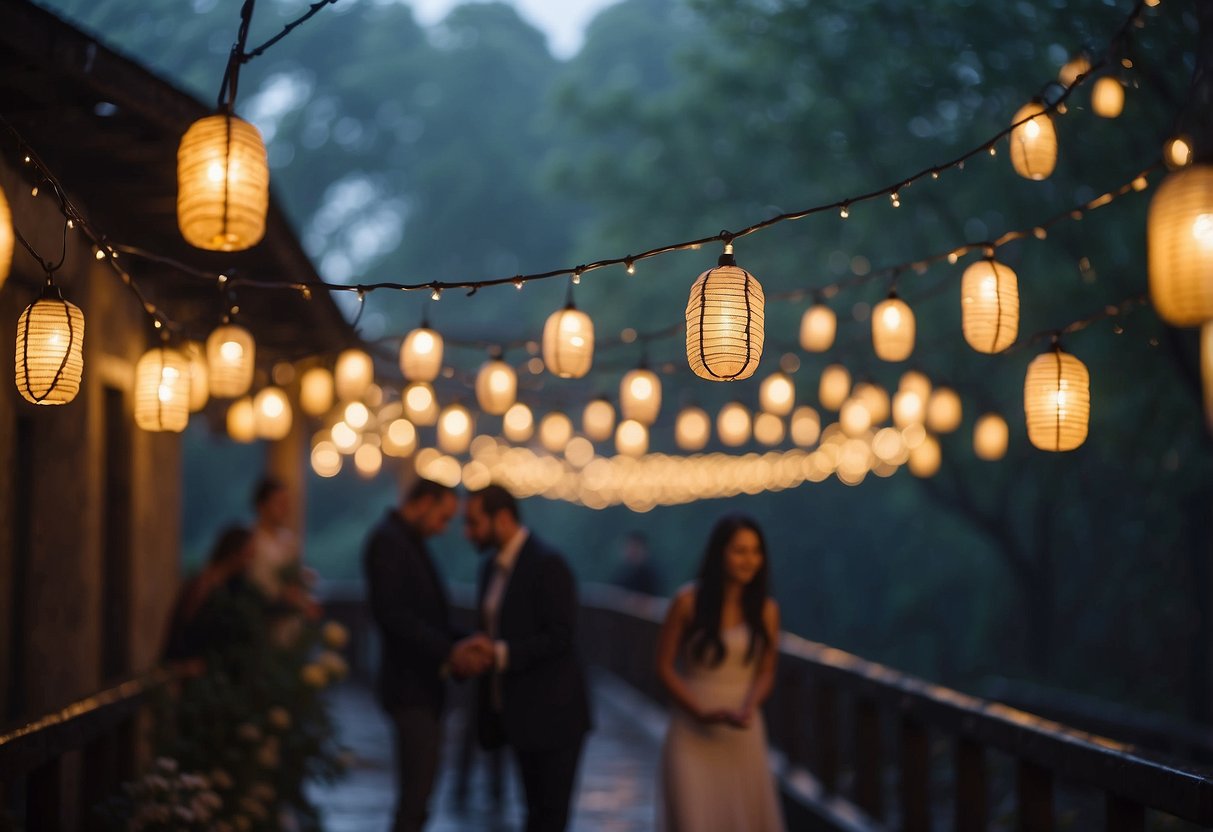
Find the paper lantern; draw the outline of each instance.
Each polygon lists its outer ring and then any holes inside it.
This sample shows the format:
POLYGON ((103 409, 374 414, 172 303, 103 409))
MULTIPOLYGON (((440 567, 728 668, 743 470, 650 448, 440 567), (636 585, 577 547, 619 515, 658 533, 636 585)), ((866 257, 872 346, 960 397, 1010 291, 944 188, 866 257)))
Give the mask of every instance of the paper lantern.
POLYGON ((792 410, 795 402, 795 388, 791 378, 786 373, 777 372, 764 379, 759 389, 760 405, 762 410, 779 417, 787 416, 792 410))
POLYGON ((940 445, 934 437, 926 435, 920 443, 910 449, 908 461, 908 467, 913 475, 920 478, 930 478, 939 471, 942 457, 940 445))
POLYGON ((1031 362, 1026 375, 1024 391, 1024 405, 1029 439, 1034 446, 1042 450, 1057 452, 1073 450, 1082 445, 1087 436, 1090 407, 1089 373, 1082 361, 1058 348, 1040 355, 1031 362))
POLYGON ((842 406, 839 413, 839 424, 847 437, 856 438, 864 436, 873 424, 871 414, 862 400, 853 397, 847 399, 842 406))
POLYGON ((755 439, 760 444, 768 446, 776 446, 782 442, 786 434, 786 430, 783 420, 778 416, 769 412, 761 412, 754 418, 753 429, 755 439))
POLYGON ((346 402, 361 398, 372 385, 374 378, 374 366, 370 355, 360 349, 353 348, 342 351, 337 360, 335 371, 335 390, 338 400, 346 402))
POLYGON ((609 440, 614 434, 616 418, 615 410, 610 401, 605 398, 596 398, 588 403, 583 411, 582 424, 582 430, 586 437, 593 442, 603 442, 609 440))
POLYGON ((335 446, 331 441, 320 441, 311 450, 311 464, 314 472, 320 477, 329 478, 336 476, 341 470, 343 462, 342 457, 335 446))
POLYGON ((189 421, 190 385, 189 363, 184 354, 175 349, 164 347, 156 347, 145 352, 135 365, 134 397, 134 417, 137 427, 150 432, 182 432, 189 421))
POLYGON ((568 442, 563 452, 566 460, 569 464, 578 469, 585 468, 595 457, 594 445, 584 437, 574 435, 568 442))
POLYGON ((1119 79, 1113 76, 1103 76, 1096 81, 1092 89, 1091 96, 1092 110, 1101 117, 1112 119, 1118 117, 1124 109, 1125 94, 1123 85, 1119 79))
POLYGON ((829 349, 833 344, 836 336, 837 320, 835 313, 827 306, 823 304, 814 304, 808 308, 802 316, 800 330, 800 342, 803 349, 812 352, 823 352, 829 349))
POLYGON ((835 411, 839 409, 850 394, 851 388, 851 377, 849 372, 844 366, 837 364, 827 366, 823 371, 820 379, 818 399, 821 405, 826 410, 835 411))
POLYGON ((357 401, 348 403, 343 411, 343 420, 356 430, 362 430, 367 426, 370 420, 370 412, 368 407, 361 402, 357 401))
POLYGON ((1013 344, 1018 335, 1019 313, 1018 281, 1015 272, 1007 266, 991 259, 972 263, 965 271, 962 278, 961 297, 962 329, 966 342, 976 351, 988 354, 1001 352, 1013 344))
POLYGON ((1075 56, 1062 67, 1059 73, 1059 80, 1062 85, 1067 87, 1072 86, 1079 77, 1089 72, 1091 68, 1090 60, 1086 54, 1081 53, 1075 56))
POLYGON ((879 385, 869 382, 860 382, 853 387, 852 396, 862 402, 869 413, 872 424, 880 424, 888 420, 890 413, 890 398, 888 393, 879 385))
POLYGON ((904 428, 914 424, 922 424, 926 417, 926 401, 916 389, 901 389, 893 396, 892 412, 894 424, 899 428, 904 428))
POLYGON ((382 467, 383 456, 380 448, 372 444, 362 444, 357 450, 354 455, 355 468, 360 476, 365 479, 370 479, 378 475, 382 467))
POLYGON ((405 379, 412 381, 431 382, 435 380, 441 371, 444 352, 444 341, 439 333, 424 325, 408 333, 401 346, 399 357, 399 364, 405 379))
POLYGON ((717 418, 717 434, 722 444, 728 447, 739 447, 749 441, 752 427, 751 416, 748 410, 740 403, 732 402, 724 406, 719 412, 717 418))
POLYGON ((339 452, 345 454, 351 454, 356 450, 361 440, 360 434, 353 428, 343 421, 337 421, 330 430, 330 435, 333 443, 339 452))
POLYGON ((396 457, 407 457, 415 451, 417 446, 417 431, 413 424, 405 418, 398 418, 391 421, 383 432, 382 445, 384 453, 396 457))
POLYGON ((1058 152, 1058 143, 1054 124, 1045 107, 1039 102, 1030 102, 1018 110, 1011 121, 1014 126, 1009 135, 1011 163, 1016 173, 1025 178, 1038 181, 1049 177, 1055 168, 1058 152))
POLYGON ((269 197, 269 174, 266 150, 260 134, 254 126, 232 115, 221 113, 194 122, 181 139, 177 157, 178 182, 177 215, 179 228, 186 241, 197 248, 216 251, 240 251, 256 245, 264 236, 269 197))
POLYGON ((692 452, 702 450, 710 439, 711 423, 708 414, 699 407, 686 407, 679 412, 675 425, 675 440, 677 445, 681 450, 692 452))
POLYGON ((402 400, 406 417, 416 426, 431 426, 437 422, 439 415, 439 406, 432 386, 424 382, 416 382, 407 386, 402 395, 402 400))
POLYGON ((649 432, 647 427, 638 421, 630 420, 625 420, 620 422, 616 429, 615 437, 617 453, 625 456, 638 457, 642 456, 647 452, 649 443, 649 432))
POLYGON ((899 298, 891 294, 888 298, 877 305, 872 313, 872 333, 874 349, 878 358, 892 362, 903 361, 912 354, 915 341, 915 318, 909 306, 899 298))
POLYGON ((290 434, 293 416, 289 399, 281 388, 270 386, 259 391, 254 399, 255 432, 259 438, 275 441, 282 440, 290 434))
POLYGON ((565 308, 552 313, 546 321, 543 336, 543 359, 548 371, 561 378, 580 378, 585 376, 592 366, 594 346, 594 330, 592 321, 587 314, 577 309, 571 301, 565 308))
POLYGON ((439 448, 447 454, 463 454, 468 448, 471 441, 473 429, 473 423, 470 411, 462 405, 457 403, 449 405, 442 411, 437 423, 437 443, 439 448))
POLYGON ((532 412, 529 407, 521 403, 516 403, 508 409, 503 418, 503 434, 510 442, 521 443, 526 442, 532 437, 534 430, 534 422, 532 412))
POLYGON ((233 398, 245 395, 251 386, 255 367, 255 345, 251 333, 243 327, 233 324, 224 324, 212 331, 207 340, 206 346, 210 393, 215 398, 233 398))
POLYGON ((1163 159, 1169 169, 1174 170, 1186 167, 1193 162, 1193 153, 1190 140, 1182 136, 1170 138, 1164 145, 1163 159))
POLYGON ((565 414, 558 412, 552 412, 545 415, 541 420, 539 426, 539 436, 541 445, 549 452, 555 454, 562 452, 566 447, 573 435, 573 426, 571 421, 565 414))
POLYGON ((622 418, 638 421, 647 426, 655 422, 660 410, 662 395, 662 388, 660 380, 656 374, 645 368, 639 368, 629 372, 623 377, 620 387, 620 405, 622 418))
POLYGON ((998 414, 990 413, 982 416, 978 419, 975 425, 973 438, 975 455, 980 459, 987 461, 996 461, 1001 459, 1005 456, 1009 442, 1009 430, 1006 420, 998 414))
POLYGON ((226 424, 229 437, 235 442, 245 444, 253 442, 256 438, 256 429, 254 405, 252 397, 246 396, 235 400, 228 408, 226 419, 226 424))
POLYGON ((332 408, 334 397, 334 380, 329 370, 323 367, 312 367, 303 373, 300 380, 300 406, 305 414, 315 417, 321 417, 332 408))
POLYGON ((189 409, 191 413, 199 412, 204 409, 209 399, 209 377, 205 351, 205 347, 201 342, 189 340, 184 343, 181 351, 187 360, 189 383, 189 409))
POLYGON ((814 445, 818 442, 821 432, 821 422, 820 417, 816 410, 809 406, 800 406, 794 411, 791 418, 791 439, 797 446, 806 448, 814 445))
POLYGON ((78 395, 83 369, 84 316, 79 308, 63 298, 58 289, 48 287, 39 299, 25 309, 18 319, 15 354, 15 383, 22 397, 31 403, 43 405, 59 405, 71 402, 78 395))
POLYGON ((932 385, 930 379, 924 374, 916 370, 909 370, 902 375, 899 381, 899 391, 912 391, 916 392, 924 404, 929 397, 932 389, 932 385))
POLYGON ((10 275, 15 236, 13 228, 10 205, 4 192, 0 188, 0 288, 10 275))
POLYGON ((492 415, 503 415, 515 401, 517 388, 517 374, 510 365, 498 358, 482 364, 477 376, 475 390, 479 407, 486 413, 492 415))
POLYGON ((1206 419, 1209 429, 1213 433, 1213 321, 1202 326, 1200 345, 1200 360, 1206 419))
POLYGON ((961 424, 963 413, 962 403, 958 394, 952 389, 940 386, 934 390, 927 402, 926 415, 926 426, 931 433, 939 434, 950 433, 956 430, 961 424))
POLYGON ((1170 174, 1159 187, 1150 204, 1147 221, 1148 267, 1151 300, 1160 317, 1172 325, 1183 327, 1196 326, 1213 319, 1213 165, 1198 164, 1170 174))
POLYGON ((717 381, 738 380, 750 377, 756 370, 762 355, 764 339, 764 297, 761 285, 750 273, 736 266, 731 245, 727 245, 716 268, 703 272, 693 284, 686 310, 686 342, 688 361, 693 372, 701 378, 717 381))

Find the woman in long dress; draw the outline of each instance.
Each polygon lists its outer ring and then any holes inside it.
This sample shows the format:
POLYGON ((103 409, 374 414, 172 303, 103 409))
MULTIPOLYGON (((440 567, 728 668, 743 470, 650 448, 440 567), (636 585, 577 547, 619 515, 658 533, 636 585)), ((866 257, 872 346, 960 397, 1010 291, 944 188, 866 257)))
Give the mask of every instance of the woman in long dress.
POLYGON ((667 832, 782 832, 785 827, 768 758, 765 724, 759 709, 773 687, 778 648, 779 612, 776 602, 768 596, 769 571, 763 534, 752 518, 730 514, 717 522, 711 533, 696 582, 680 591, 671 604, 659 636, 657 652, 658 675, 675 704, 662 752, 659 827, 667 832))

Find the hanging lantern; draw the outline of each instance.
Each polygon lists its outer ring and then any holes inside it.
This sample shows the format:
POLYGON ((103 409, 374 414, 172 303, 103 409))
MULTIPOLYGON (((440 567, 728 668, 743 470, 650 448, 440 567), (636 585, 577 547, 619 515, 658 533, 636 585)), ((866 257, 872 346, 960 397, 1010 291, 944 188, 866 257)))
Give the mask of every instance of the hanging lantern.
POLYGON ((1087 436, 1090 407, 1089 372, 1080 360, 1057 347, 1051 351, 1041 354, 1029 365, 1025 381, 1024 404, 1029 439, 1034 446, 1042 450, 1057 452, 1073 450, 1082 445, 1087 436))
POLYGON ((339 401, 346 402, 361 398, 372 385, 374 378, 374 366, 370 355, 360 349, 352 348, 343 351, 337 359, 335 373, 335 391, 339 401))
POLYGON ((312 367, 303 373, 300 380, 300 408, 309 416, 318 417, 322 416, 332 408, 334 397, 334 382, 332 374, 325 367, 312 367))
POLYGON ((310 457, 313 470, 319 477, 330 478, 335 476, 340 472, 343 463, 341 455, 331 441, 320 441, 312 449, 310 457))
POLYGON ((220 113, 194 122, 182 137, 177 154, 178 183, 177 214, 180 231, 187 242, 198 248, 215 251, 240 251, 256 245, 264 236, 269 197, 269 174, 266 150, 260 134, 254 126, 230 114, 220 113))
POLYGON ((879 385, 869 382, 860 382, 854 386, 852 396, 862 402, 869 413, 873 425, 881 424, 889 418, 890 412, 890 398, 887 392, 879 385))
POLYGON ((910 449, 908 461, 908 467, 913 475, 920 478, 930 478, 937 473, 941 465, 942 456, 940 445, 934 437, 926 435, 920 443, 910 449))
POLYGON ((431 426, 437 423, 439 415, 439 406, 432 386, 424 382, 415 382, 405 388, 402 398, 406 417, 416 426, 431 426))
POLYGON ((343 411, 343 420, 353 428, 360 431, 366 428, 370 420, 370 412, 368 407, 360 401, 357 401, 348 403, 343 411))
POLYGON ((182 432, 189 421, 190 387, 189 362, 181 352, 167 347, 156 347, 147 351, 136 363, 134 389, 134 416, 137 427, 150 432, 182 432))
POLYGON ((923 424, 926 417, 926 402, 917 389, 901 389, 893 396, 892 412, 894 424, 899 428, 904 428, 914 424, 923 424))
POLYGON ((407 457, 415 451, 417 446, 417 431, 413 424, 405 418, 397 418, 390 422, 383 433, 382 446, 384 453, 396 457, 407 457))
POLYGON ((408 333, 401 346, 399 357, 400 368, 406 380, 412 381, 431 382, 435 380, 441 371, 444 351, 444 341, 440 334, 423 323, 421 327, 408 333))
POLYGON ((1058 143, 1054 124, 1045 107, 1040 102, 1030 102, 1018 110, 1011 121, 1014 126, 1009 135, 1011 163, 1016 173, 1022 177, 1038 181, 1048 178, 1055 168, 1058 152, 1058 143))
POLYGON ((661 406, 662 388, 660 380, 656 374, 646 368, 642 367, 629 372, 623 377, 620 388, 620 406, 623 418, 638 421, 647 426, 656 421, 661 406))
POLYGON ((580 378, 585 376, 592 366, 594 346, 594 331, 592 321, 587 314, 577 309, 570 298, 566 307, 551 314, 545 324, 543 336, 543 361, 549 371, 560 378, 580 378))
POLYGON ((375 478, 381 470, 383 458, 381 449, 372 443, 360 445, 354 455, 355 468, 360 476, 365 479, 375 478))
POLYGON ((821 405, 825 410, 837 411, 842 405, 850 394, 851 388, 851 377, 849 372, 844 366, 837 364, 827 366, 823 371, 820 379, 818 399, 821 405))
POLYGON ((683 451, 694 452, 702 450, 710 439, 711 423, 708 414, 699 407, 686 407, 679 412, 675 425, 675 440, 678 447, 683 451))
POLYGON ((962 330, 966 341, 976 351, 988 354, 1003 352, 1017 339, 1019 319, 1019 299, 1017 275, 1008 267, 992 259, 987 259, 971 264, 963 273, 961 294, 962 330))
POLYGON ((716 268, 703 272, 693 284, 686 310, 686 342, 688 359, 691 369, 701 378, 718 381, 741 380, 753 375, 761 358, 764 340, 764 297, 761 285, 750 273, 736 266, 732 245, 727 244, 716 268))
POLYGON ((1172 170, 1184 168, 1191 164, 1193 160, 1193 153, 1190 139, 1183 136, 1177 136, 1168 140, 1164 146, 1163 158, 1167 167, 1172 170))
POLYGON ((508 409, 503 418, 503 434, 510 442, 521 443, 529 441, 534 431, 534 422, 532 413, 529 407, 522 403, 516 403, 508 409))
POLYGON ((235 442, 245 444, 253 442, 256 438, 255 412, 252 398, 247 395, 233 402, 227 410, 226 424, 229 436, 235 442))
POLYGON ((480 409, 491 415, 503 415, 515 401, 517 388, 517 375, 510 365, 499 359, 494 359, 483 364, 477 376, 475 390, 480 409))
POLYGON ((791 378, 786 373, 777 372, 765 378, 760 386, 759 393, 761 410, 776 416, 781 417, 788 415, 793 409, 795 401, 795 388, 791 378))
POLYGON ((15 236, 13 228, 10 205, 2 189, 0 189, 0 288, 4 284, 10 274, 15 236))
POLYGON ((1080 53, 1075 56, 1062 67, 1059 73, 1059 80, 1062 85, 1066 87, 1072 86, 1079 77, 1089 72, 1091 68, 1090 60, 1085 53, 1080 53))
POLYGON ((839 424, 846 435, 852 438, 857 438, 865 435, 872 425, 872 419, 871 414, 862 400, 851 396, 842 406, 839 413, 839 424))
POLYGON ((1001 459, 1005 456, 1009 442, 1009 430, 1006 420, 997 413, 988 413, 978 419, 975 426, 973 439, 975 455, 980 459, 987 461, 996 461, 1001 459))
POLYGON ((803 349, 810 352, 823 352, 829 349, 833 344, 836 336, 837 320, 836 315, 831 308, 823 304, 814 304, 807 309, 802 317, 800 331, 800 342, 803 349))
POLYGON ((209 335, 206 345, 210 392, 215 398, 235 398, 247 393, 252 383, 255 365, 255 345, 251 333, 241 326, 228 323, 218 327, 209 335))
POLYGON ((1159 187, 1150 204, 1147 221, 1148 267, 1151 300, 1160 317, 1170 324, 1181 327, 1196 326, 1213 319, 1213 188, 1213 165, 1198 164, 1170 174, 1159 187))
POLYGON ((816 410, 809 406, 800 406, 794 411, 791 418, 791 439, 797 446, 805 448, 813 446, 818 442, 821 432, 821 422, 820 417, 816 410))
POLYGON ((1125 98, 1124 86, 1117 77, 1106 75, 1097 80, 1092 88, 1091 97, 1092 110, 1098 115, 1104 118, 1113 119, 1122 114, 1125 98))
POLYGON ((260 390, 254 399, 255 431, 259 438, 276 441, 286 438, 290 433, 293 415, 288 397, 281 388, 270 386, 260 390))
POLYGON ((437 445, 445 453, 454 455, 464 453, 470 445, 473 429, 473 423, 470 411, 462 405, 456 403, 450 405, 443 409, 438 419, 437 432, 437 445))
POLYGON ((641 423, 633 420, 624 420, 619 423, 616 430, 615 437, 617 453, 624 456, 637 457, 643 456, 647 452, 649 443, 649 432, 647 427, 641 423))
POLYGON ((889 297, 877 305, 872 315, 872 332, 874 349, 878 358, 891 362, 903 361, 909 357, 913 351, 915 339, 915 318, 909 306, 893 293, 889 297))
POLYGON ((783 441, 786 434, 786 429, 783 421, 780 417, 769 412, 762 412, 755 416, 753 426, 754 436, 757 442, 768 447, 778 445, 783 441))
POLYGON ((582 430, 586 437, 593 442, 603 442, 609 440, 614 434, 616 418, 615 409, 607 398, 596 398, 588 403, 584 409, 582 420, 582 430))
POLYGON ((337 421, 330 430, 330 435, 334 445, 341 454, 352 454, 359 445, 361 438, 360 433, 343 421, 337 421))
POLYGON ((1200 360, 1206 419, 1209 430, 1213 433, 1213 321, 1202 325, 1200 344, 1200 360))
POLYGON ((932 388, 931 380, 924 374, 916 370, 909 370, 902 374, 899 383, 899 390, 916 392, 924 405, 930 395, 932 388))
POLYGON ((544 416, 539 425, 539 436, 541 445, 552 454, 562 453, 573 436, 573 426, 571 421, 565 414, 558 412, 551 412, 544 416))
POLYGON ((189 409, 191 413, 199 412, 204 409, 209 399, 209 381, 204 344, 190 340, 184 342, 182 352, 187 361, 188 367, 189 389, 189 409))
POLYGON ((959 427, 962 420, 963 412, 962 403, 958 394, 952 389, 940 386, 934 390, 927 402, 926 417, 926 426, 928 430, 935 434, 951 433, 959 427))
POLYGON ((752 426, 750 413, 743 405, 737 402, 732 402, 724 406, 719 412, 717 418, 717 433, 722 444, 728 447, 738 447, 745 444, 750 438, 752 426))
POLYGON ((15 356, 15 383, 23 398, 34 404, 59 405, 71 402, 78 394, 83 370, 84 317, 80 309, 64 299, 58 289, 48 285, 39 299, 25 309, 18 320, 15 356))

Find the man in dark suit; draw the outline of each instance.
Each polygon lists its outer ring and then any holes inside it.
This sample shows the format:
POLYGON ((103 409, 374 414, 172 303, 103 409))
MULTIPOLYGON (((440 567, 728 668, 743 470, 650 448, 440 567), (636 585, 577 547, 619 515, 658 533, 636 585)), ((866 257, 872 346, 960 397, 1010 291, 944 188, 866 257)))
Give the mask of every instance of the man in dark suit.
POLYGON ((503 487, 492 485, 467 497, 465 519, 467 537, 482 551, 493 552, 482 569, 479 586, 481 626, 493 642, 493 663, 479 685, 479 725, 482 744, 490 748, 508 744, 515 754, 527 804, 526 832, 561 832, 567 824, 579 757, 591 720, 587 686, 574 642, 578 607, 575 580, 563 557, 521 525, 516 500, 503 487))
POLYGON ((419 832, 427 819, 429 798, 436 775, 441 744, 441 720, 448 676, 463 678, 484 673, 492 659, 492 645, 482 634, 459 640, 450 622, 448 596, 425 543, 428 538, 443 532, 458 509, 458 501, 453 489, 427 480, 417 480, 398 508, 391 509, 369 536, 363 557, 371 614, 382 635, 382 660, 377 682, 377 693, 395 728, 399 789, 394 832, 419 832))

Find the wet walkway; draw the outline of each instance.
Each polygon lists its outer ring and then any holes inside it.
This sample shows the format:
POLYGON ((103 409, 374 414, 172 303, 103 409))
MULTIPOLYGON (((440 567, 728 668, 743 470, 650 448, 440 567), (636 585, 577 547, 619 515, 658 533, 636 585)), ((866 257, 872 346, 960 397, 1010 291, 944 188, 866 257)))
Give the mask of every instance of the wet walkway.
MULTIPOLYGON (((591 734, 581 763, 580 786, 576 796, 572 832, 648 832, 654 825, 658 753, 665 720, 660 710, 613 677, 598 673, 594 678, 596 732, 591 734)), ((312 791, 328 832, 386 832, 390 829, 394 795, 390 726, 368 690, 353 684, 335 691, 334 712, 343 744, 356 754, 355 764, 341 782, 312 791)), ((433 815, 426 832, 460 832, 467 830, 510 832, 521 829, 524 815, 520 788, 507 760, 500 806, 493 800, 489 760, 476 749, 464 804, 460 807, 457 771, 463 735, 463 712, 456 702, 448 718, 443 767, 431 805, 433 815)))

